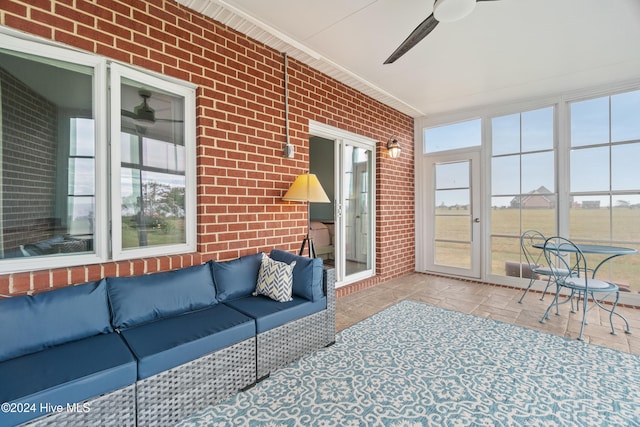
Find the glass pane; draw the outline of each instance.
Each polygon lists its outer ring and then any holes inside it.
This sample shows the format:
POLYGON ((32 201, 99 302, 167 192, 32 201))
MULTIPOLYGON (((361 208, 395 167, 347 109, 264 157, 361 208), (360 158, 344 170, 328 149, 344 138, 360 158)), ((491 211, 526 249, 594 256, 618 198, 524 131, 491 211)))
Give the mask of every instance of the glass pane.
MULTIPOLYGON (((640 143, 634 144, 612 145, 612 179, 611 186, 613 191, 628 190, 640 190, 640 143)), ((640 107, 637 112, 640 114, 640 107)))
POLYGON ((556 200, 555 195, 549 195, 544 197, 538 196, 534 197, 540 200, 533 200, 528 203, 523 203, 524 205, 522 211, 522 230, 535 230, 539 231, 544 235, 548 237, 556 235, 556 208, 555 210, 556 200))
POLYGON ((184 172, 184 146, 182 146, 162 141, 147 138, 143 138, 143 157, 145 160, 145 165, 156 168, 171 171, 184 172))
POLYGON ((635 91, 611 96, 611 126, 612 142, 634 140, 640 139, 640 120, 638 119, 640 112, 640 91, 635 91))
POLYGON ((583 196, 574 198, 570 210, 570 239, 580 239, 592 241, 609 241, 611 236, 610 221, 609 196, 583 196))
POLYGON ((496 157, 492 159, 492 167, 491 171, 492 181, 492 187, 491 191, 492 195, 515 194, 520 194, 520 155, 515 156, 496 157))
POLYGON ((72 156, 95 157, 95 127, 94 120, 81 118, 72 118, 70 122, 71 123, 70 136, 70 155, 72 156))
POLYGON ((95 162, 93 158, 69 158, 69 171, 68 175, 69 179, 68 186, 69 186, 68 191, 69 195, 79 196, 82 195, 94 195, 95 189, 95 162))
POLYGON ((509 238, 505 237, 492 237, 491 242, 491 274, 503 275, 519 277, 520 275, 519 263, 521 262, 519 235, 518 237, 509 238))
POLYGON ((509 154, 520 153, 520 114, 507 115, 509 116, 497 117, 492 119, 492 151, 494 155, 509 154))
POLYGON ((94 165, 95 137, 93 114, 93 68, 71 65, 65 62, 23 54, 18 57, 6 52, 0 52, 1 110, 2 110, 0 155, 2 171, 0 213, 0 259, 7 258, 68 255, 93 250, 92 234, 94 217, 93 198, 95 191, 94 165), (74 196, 75 192, 89 197, 80 199, 74 196), (84 156, 81 160, 74 156, 84 156))
POLYGON ((613 233, 611 238, 615 241, 621 241, 640 242, 640 195, 626 195, 613 197, 612 222, 613 233))
POLYGON ((435 193, 435 199, 437 210, 449 210, 454 209, 458 210, 461 209, 468 210, 470 203, 470 190, 466 189, 460 190, 437 190, 435 193))
POLYGON ((542 193, 552 193, 555 189, 555 176, 554 151, 545 152, 530 154, 524 154, 522 157, 522 185, 521 190, 523 194, 542 193))
POLYGON ((436 189, 459 188, 467 188, 470 186, 469 169, 470 163, 467 161, 463 162, 436 164, 436 189))
POLYGON ((600 144, 609 142, 609 97, 605 97, 585 101, 570 103, 571 119, 571 146, 574 147, 600 144))
POLYGON ((520 201, 520 197, 491 197, 491 206, 494 210, 499 209, 503 209, 507 207, 515 207, 519 206, 520 201))
POLYGON ((430 153, 448 150, 477 146, 481 146, 481 119, 473 120, 424 130, 425 152, 430 153))
POLYGON ((471 245, 467 243, 437 242, 436 240, 435 245, 435 254, 434 256, 435 264, 445 266, 455 267, 465 269, 469 269, 471 266, 471 245))
POLYGON ((127 248, 184 243, 186 239, 184 216, 185 202, 185 181, 184 177, 168 174, 141 171, 133 169, 122 168, 121 182, 122 204, 122 232, 123 248, 127 248))
POLYGON ((184 149, 184 98, 125 79, 121 85, 121 185, 122 245, 123 249, 186 243, 185 204, 186 179, 185 174, 186 167, 184 149))
POLYGON ((345 149, 345 165, 346 175, 343 181, 345 200, 345 237, 346 259, 346 274, 348 275, 372 269, 371 242, 371 194, 369 190, 370 186, 371 151, 347 145, 345 149))
MULTIPOLYGON (((69 224, 69 234, 79 237, 83 235, 89 236, 93 235, 94 229, 94 221, 95 197, 69 197, 68 200, 69 224)), ((86 247, 86 250, 92 250, 92 247, 86 247)), ((92 243, 89 239, 86 244, 90 244, 92 243)))
POLYGON ((570 184, 571 192, 609 191, 609 147, 604 147, 592 148, 576 150, 572 150, 570 154, 570 184))
MULTIPOLYGON (((626 255, 607 262, 604 267, 599 270, 597 277, 601 279, 610 281, 619 285, 622 291, 628 291, 634 293, 640 293, 640 256, 636 255, 626 255)), ((636 249, 640 254, 640 245, 636 243, 632 244, 625 244, 622 246, 636 249)))
POLYGON ((546 108, 522 113, 522 152, 544 150, 553 149, 553 134, 554 128, 553 121, 553 107, 546 108))
MULTIPOLYGON (((469 214, 465 216, 453 215, 454 214, 448 215, 437 215, 435 218, 435 235, 436 239, 457 240, 467 242, 471 240, 471 222, 469 214)), ((453 212, 447 210, 447 214, 453 212)))
POLYGON ((184 146, 184 121, 185 103, 183 97, 167 93, 159 89, 150 87, 124 78, 121 87, 121 124, 123 132, 130 134, 166 142, 177 145, 184 146))
POLYGON ((121 159, 123 163, 129 163, 139 165, 140 163, 140 149, 139 147, 140 139, 138 136, 125 133, 121 133, 121 159))

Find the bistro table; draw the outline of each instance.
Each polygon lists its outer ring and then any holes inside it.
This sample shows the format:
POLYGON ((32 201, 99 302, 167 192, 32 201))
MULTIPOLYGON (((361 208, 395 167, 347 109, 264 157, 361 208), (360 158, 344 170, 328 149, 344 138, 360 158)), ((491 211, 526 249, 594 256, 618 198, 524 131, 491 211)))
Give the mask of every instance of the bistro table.
MULTIPOLYGON (((558 246, 550 241, 546 246, 547 250, 557 250, 562 252, 573 253, 577 252, 576 247, 584 254, 590 254, 609 255, 600 261, 593 271, 592 276, 594 279, 597 272, 604 263, 612 259, 624 255, 635 254, 639 251, 633 248, 606 245, 586 244, 572 244, 576 246, 566 244, 558 246)), ((597 306, 609 312, 612 332, 615 336, 615 330, 613 325, 612 316, 615 315, 619 317, 625 322, 626 326, 625 334, 632 334, 627 319, 619 313, 614 312, 618 299, 616 295, 616 300, 611 311, 601 305, 600 301, 592 294, 593 300, 597 306)), ((571 311, 574 312, 573 305, 573 300, 570 296, 566 301, 559 303, 556 301, 558 296, 556 292, 556 297, 541 320, 544 324, 544 320, 552 306, 556 305, 556 314, 558 314, 558 305, 571 301, 571 311)), ((541 242, 531 246, 543 250, 545 249, 545 243, 541 242)), ((584 328, 586 312, 583 315, 583 324, 581 330, 579 339, 582 339, 582 328, 584 328)), ((589 298, 585 294, 583 298, 589 298)), ((580 291, 577 295, 580 296, 580 291)))
MULTIPOLYGON (((586 244, 575 244, 583 254, 592 254, 609 255, 600 262, 593 271, 592 277, 595 278, 596 273, 604 263, 612 259, 624 255, 635 254, 639 251, 633 248, 606 245, 586 244)), ((573 246, 569 245, 563 245, 560 249, 560 251, 572 252, 576 252, 573 246)), ((545 246, 544 242, 532 244, 533 247, 543 250, 545 246)), ((555 246, 551 244, 547 246, 554 250, 555 246)))

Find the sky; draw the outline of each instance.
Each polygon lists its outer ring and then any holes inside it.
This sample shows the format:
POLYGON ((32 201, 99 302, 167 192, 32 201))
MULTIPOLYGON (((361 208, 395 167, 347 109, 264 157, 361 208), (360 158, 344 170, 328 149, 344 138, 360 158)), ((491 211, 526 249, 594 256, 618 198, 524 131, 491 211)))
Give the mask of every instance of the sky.
MULTIPOLYGON (((622 194, 610 196, 583 193, 607 192, 611 189, 615 192, 640 193, 640 168, 638 162, 640 158, 640 91, 630 92, 570 103, 569 156, 570 192, 575 193, 574 201, 593 200, 600 201, 601 206, 619 205, 623 202, 634 204, 640 203, 640 194, 622 194)), ((492 206, 508 206, 515 195, 528 193, 543 187, 553 192, 557 191, 555 167, 554 132, 554 107, 548 107, 526 112, 491 118, 491 184, 492 206)), ((468 121, 424 130, 425 150, 430 153, 482 145, 481 119, 468 121)), ((468 172, 462 172, 467 166, 463 164, 456 167, 450 164, 439 166, 436 176, 438 191, 437 204, 468 204, 468 192, 452 189, 468 186, 468 172)))

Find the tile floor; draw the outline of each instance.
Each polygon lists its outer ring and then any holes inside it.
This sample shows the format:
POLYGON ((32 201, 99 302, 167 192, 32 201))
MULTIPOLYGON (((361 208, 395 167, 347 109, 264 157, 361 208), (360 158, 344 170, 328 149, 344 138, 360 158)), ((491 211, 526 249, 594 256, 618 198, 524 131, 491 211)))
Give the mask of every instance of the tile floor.
MULTIPOLYGON (((489 318, 572 338, 577 338, 580 329, 581 313, 571 314, 569 305, 560 306, 560 317, 552 313, 544 325, 538 322, 551 301, 552 296, 547 296, 544 301, 540 301, 541 293, 528 293, 521 305, 517 302, 521 295, 521 290, 417 273, 413 273, 337 299, 336 325, 338 332, 399 301, 406 299, 428 303, 437 306, 489 318)), ((620 319, 613 320, 618 335, 611 335, 610 330, 608 312, 595 308, 588 312, 587 318, 589 323, 585 328, 585 342, 596 344, 640 355, 640 309, 625 307, 620 307, 615 310, 625 316, 630 323, 632 334, 624 334, 623 323, 620 319)))

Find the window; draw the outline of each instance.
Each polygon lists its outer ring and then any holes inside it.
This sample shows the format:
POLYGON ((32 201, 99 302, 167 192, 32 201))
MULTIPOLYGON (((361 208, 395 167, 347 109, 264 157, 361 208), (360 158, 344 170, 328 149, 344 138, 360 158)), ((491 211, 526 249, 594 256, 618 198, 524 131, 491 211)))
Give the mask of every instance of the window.
MULTIPOLYGON (((570 202, 569 233, 571 238, 582 243, 599 243, 640 248, 640 169, 637 162, 640 157, 640 90, 569 103, 570 119, 570 175, 569 190, 570 202)), ((609 271, 600 273, 604 279, 610 279, 622 284, 634 283, 640 272, 640 261, 633 256, 622 260, 608 263, 609 271)))
POLYGON ((195 94, 194 87, 106 62, 103 58, 0 34, 0 107, 0 273, 32 269, 35 257, 40 267, 47 268, 76 265, 130 257, 183 252, 195 249, 195 94), (119 83, 110 85, 111 99, 107 100, 108 74, 119 83), (108 139, 121 142, 108 148, 108 139), (109 231, 109 223, 120 226, 109 231), (112 106, 111 114, 107 114, 107 103, 112 106))
POLYGON ((112 190, 114 202, 112 209, 112 229, 120 232, 114 234, 112 243, 114 258, 158 255, 158 248, 180 251, 194 250, 195 232, 195 127, 186 125, 194 121, 195 102, 192 89, 117 65, 111 65, 111 87, 119 87, 119 97, 112 98, 112 117, 119 118, 112 121, 112 135, 118 135, 120 143, 112 144, 112 159, 120 159, 112 163, 112 190))
POLYGON ((555 179, 554 107, 491 118, 492 141, 491 179, 491 270, 493 274, 503 275, 508 262, 520 259, 520 235, 526 230, 535 229, 549 236, 556 235, 557 203, 557 193, 555 179))
POLYGON ((425 129, 424 134, 425 153, 434 153, 449 150, 480 146, 482 141, 481 134, 481 119, 467 121, 448 125, 425 129))

